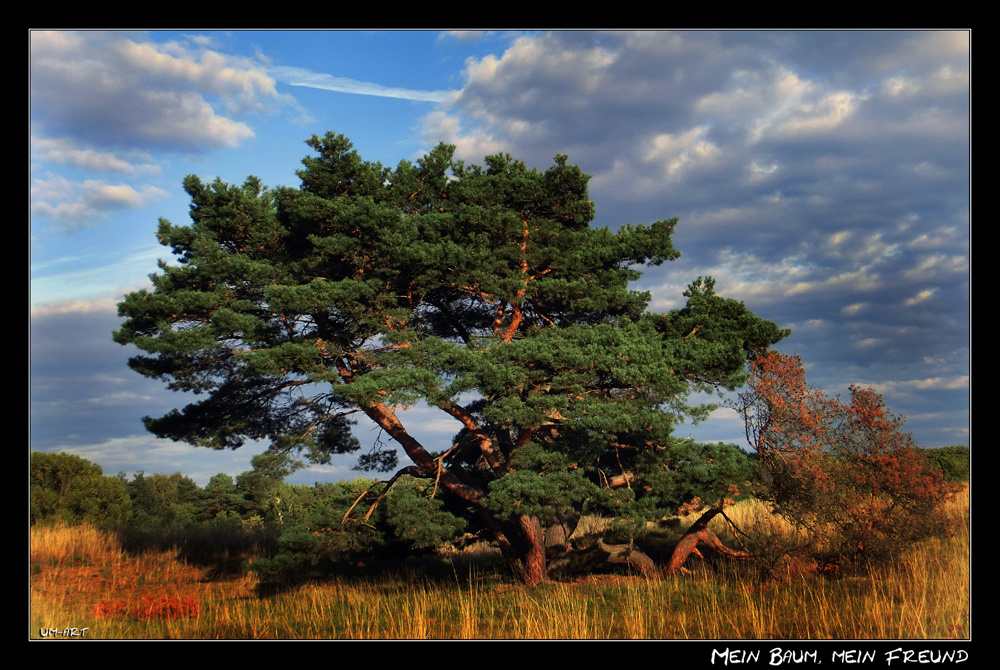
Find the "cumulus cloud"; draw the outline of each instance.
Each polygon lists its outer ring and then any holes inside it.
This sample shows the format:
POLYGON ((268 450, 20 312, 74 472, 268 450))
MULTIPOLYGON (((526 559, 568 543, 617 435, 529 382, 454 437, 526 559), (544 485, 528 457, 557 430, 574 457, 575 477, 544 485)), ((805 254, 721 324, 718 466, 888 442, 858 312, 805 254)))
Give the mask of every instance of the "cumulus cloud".
POLYGON ((652 138, 644 158, 645 162, 660 164, 668 177, 677 176, 684 170, 689 168, 710 165, 720 152, 719 146, 706 139, 710 127, 702 125, 678 134, 663 133, 652 138))
POLYGON ((496 34, 495 31, 477 30, 446 30, 439 33, 437 39, 439 41, 448 39, 452 39, 458 42, 472 42, 477 41, 485 37, 496 34))
POLYGON ((461 119, 442 110, 436 110, 423 117, 421 133, 426 144, 436 144, 440 142, 456 145, 456 157, 478 163, 485 156, 501 153, 508 147, 504 140, 493 135, 485 127, 475 127, 470 130, 463 128, 461 119))
POLYGON ((82 148, 71 138, 51 138, 35 136, 31 138, 31 152, 32 160, 45 163, 70 166, 77 169, 90 172, 117 173, 130 175, 159 173, 160 169, 148 152, 126 152, 118 153, 90 148, 82 148))
POLYGON ((931 298, 936 293, 935 289, 925 289, 905 301, 905 306, 913 306, 923 302, 931 298))
POLYGON ((919 379, 914 379, 884 383, 872 384, 871 387, 880 392, 896 394, 935 390, 953 391, 958 390, 966 390, 970 388, 970 378, 967 374, 953 377, 938 377, 919 379))
POLYGON ((166 192, 154 185, 135 180, 159 174, 166 153, 153 160, 154 151, 197 153, 215 149, 235 147, 255 136, 247 116, 257 113, 268 113, 295 104, 290 97, 278 93, 273 80, 262 67, 248 60, 224 56, 201 41, 154 43, 140 35, 123 32, 31 31, 30 36, 31 159, 33 176, 30 205, 33 220, 51 222, 54 232, 67 232, 101 224, 112 212, 140 208, 165 197, 166 192), (115 179, 96 178, 100 174, 117 175, 115 179))
POLYGON ((32 114, 36 124, 49 136, 67 136, 99 146, 156 146, 191 151, 235 146, 254 135, 250 125, 230 115, 264 111, 288 101, 276 91, 275 82, 263 69, 247 61, 239 61, 210 50, 176 42, 161 44, 141 41, 123 33, 40 31, 31 33, 30 48, 32 114))
POLYGON ((152 185, 141 185, 137 186, 121 183, 114 184, 101 180, 89 179, 77 182, 57 175, 51 175, 46 178, 33 180, 30 193, 32 214, 56 219, 62 229, 67 230, 94 225, 106 218, 109 213, 125 209, 136 209, 167 196, 164 190, 152 185))
MULTIPOLYGON (((432 128, 460 128, 462 138, 489 138, 489 144, 541 165, 562 151, 588 170, 602 190, 661 198, 679 208, 747 197, 747 188, 757 188, 762 176, 784 176, 786 198, 807 196, 821 203, 823 181, 839 175, 853 162, 873 173, 892 162, 893 169, 880 179, 889 180, 899 165, 919 165, 928 155, 919 145, 892 147, 896 155, 873 155, 890 135, 906 134, 927 141, 921 133, 934 125, 932 137, 949 137, 961 147, 967 115, 962 91, 968 91, 967 37, 964 50, 961 33, 936 37, 915 33, 884 35, 876 33, 724 33, 645 31, 639 33, 580 31, 518 37, 504 52, 468 61, 464 87, 447 108, 437 111, 432 128), (893 105, 872 92, 883 81, 905 81, 919 104, 893 105), (681 169, 721 154, 726 160, 708 175, 681 169), (932 85, 944 70, 953 73, 954 91, 932 85), (923 158, 908 164, 898 152, 901 148, 923 158), (852 48, 868 53, 868 59, 858 60, 852 48), (727 169, 740 176, 739 182, 722 173, 727 169), (719 182, 740 188, 721 191, 719 182), (908 59, 914 53, 923 53, 919 60, 908 59)), ((470 150, 485 144, 470 141, 470 150)))
MULTIPOLYGON (((150 434, 139 433, 95 441, 87 441, 83 436, 69 435, 64 439, 45 445, 37 445, 33 450, 55 453, 62 452, 73 454, 101 466, 103 473, 109 477, 122 472, 130 478, 140 471, 148 475, 155 473, 168 474, 179 472, 205 487, 213 475, 224 473, 234 476, 252 469, 250 461, 254 454, 263 452, 267 447, 246 447, 236 452, 229 451, 219 452, 202 448, 196 458, 192 458, 192 446, 154 437, 150 434)), ((340 478, 350 479, 356 476, 347 466, 331 466, 313 466, 304 473, 288 478, 289 483, 301 483, 311 485, 319 476, 326 475, 334 481, 340 478)))

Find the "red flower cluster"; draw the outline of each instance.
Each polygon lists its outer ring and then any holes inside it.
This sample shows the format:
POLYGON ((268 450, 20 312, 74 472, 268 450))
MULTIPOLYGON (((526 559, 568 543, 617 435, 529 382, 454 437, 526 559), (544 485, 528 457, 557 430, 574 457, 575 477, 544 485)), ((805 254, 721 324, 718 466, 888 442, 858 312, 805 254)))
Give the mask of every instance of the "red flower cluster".
POLYGON ((94 612, 96 616, 103 618, 132 616, 136 620, 173 619, 197 616, 200 611, 200 603, 192 596, 188 595, 182 599, 176 596, 164 595, 159 596, 145 595, 138 600, 130 603, 119 599, 114 601, 102 600, 94 606, 94 612))

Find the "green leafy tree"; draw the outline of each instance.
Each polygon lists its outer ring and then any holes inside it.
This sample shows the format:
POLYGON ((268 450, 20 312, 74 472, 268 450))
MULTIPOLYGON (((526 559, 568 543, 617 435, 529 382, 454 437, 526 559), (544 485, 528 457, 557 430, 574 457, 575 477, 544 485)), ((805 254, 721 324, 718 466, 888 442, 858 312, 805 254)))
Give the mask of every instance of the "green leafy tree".
POLYGON ((235 483, 237 492, 243 496, 243 514, 247 516, 258 515, 264 522, 281 525, 301 511, 301 505, 297 504, 298 495, 296 488, 286 483, 284 479, 301 466, 301 462, 292 459, 286 451, 267 451, 253 457, 251 461, 252 469, 239 475, 235 483))
POLYGON ((110 529, 129 520, 132 507, 125 484, 118 478, 105 476, 100 466, 80 457, 65 453, 53 454, 41 452, 30 452, 30 517, 33 524, 41 520, 58 519, 70 522, 84 521, 100 528, 110 529))
POLYGON ((244 500, 232 476, 225 473, 218 473, 211 478, 204 488, 200 507, 199 520, 230 519, 238 519, 242 511, 244 500))
POLYGON ((203 492, 195 481, 179 472, 168 475, 159 473, 148 475, 139 471, 126 485, 134 510, 132 525, 139 527, 154 527, 183 526, 196 522, 200 514, 203 492))
MULTIPOLYGON (((691 392, 739 387, 747 357, 784 337, 786 332, 752 314, 742 303, 717 296, 711 278, 692 283, 684 307, 664 315, 648 312, 649 294, 629 289, 642 268, 679 257, 671 241, 676 219, 617 229, 591 227, 595 209, 587 194, 588 177, 561 155, 543 172, 505 155, 488 156, 481 167, 454 160, 452 146, 439 145, 415 164, 404 160, 394 169, 363 161, 344 136, 329 134, 307 141, 316 154, 304 159, 300 187, 268 190, 253 176, 240 185, 185 178, 193 224, 179 227, 161 219, 157 236, 178 258, 152 277, 153 289, 130 293, 118 307, 124 321, 114 339, 146 352, 130 360, 132 369, 201 399, 145 424, 156 435, 219 449, 265 439, 276 452, 301 452, 317 463, 360 448, 351 431, 352 414, 359 411, 391 437, 412 463, 407 472, 428 479, 489 529, 517 578, 530 584, 549 577, 549 567, 579 550, 565 541, 585 510, 636 521, 679 503, 675 491, 658 489, 662 471, 687 456, 688 446, 671 436, 678 421, 705 418, 710 408, 688 404, 691 392), (419 439, 400 410, 421 403, 452 418, 462 427, 447 444, 429 444, 419 439)), ((394 449, 363 455, 362 466, 390 470, 398 466, 394 449)), ((609 559, 630 562, 631 546, 604 551, 609 559)))

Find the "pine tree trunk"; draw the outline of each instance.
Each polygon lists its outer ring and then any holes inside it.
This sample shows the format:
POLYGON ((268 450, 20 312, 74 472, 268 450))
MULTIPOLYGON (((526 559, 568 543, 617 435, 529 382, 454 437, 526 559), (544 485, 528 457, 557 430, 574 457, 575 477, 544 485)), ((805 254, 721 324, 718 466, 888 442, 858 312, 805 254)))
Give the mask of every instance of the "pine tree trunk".
POLYGON ((543 528, 537 518, 530 516, 523 516, 507 521, 499 521, 487 513, 484 518, 488 525, 513 578, 525 585, 535 585, 548 579, 548 567, 545 554, 545 536, 543 528))
POLYGON ((518 520, 523 536, 525 547, 521 579, 527 585, 534 585, 546 580, 548 576, 546 564, 545 545, 545 536, 544 531, 538 519, 532 516, 521 516, 518 520))

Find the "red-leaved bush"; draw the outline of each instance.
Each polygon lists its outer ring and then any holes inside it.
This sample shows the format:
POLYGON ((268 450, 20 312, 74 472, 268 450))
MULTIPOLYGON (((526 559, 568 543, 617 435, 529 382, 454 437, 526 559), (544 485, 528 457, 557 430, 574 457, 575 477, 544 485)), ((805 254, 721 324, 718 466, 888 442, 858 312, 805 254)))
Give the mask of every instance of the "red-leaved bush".
POLYGON ((953 495, 958 487, 945 481, 943 475, 913 442, 911 435, 902 431, 903 420, 886 409, 882 396, 873 390, 852 386, 850 402, 842 402, 806 385, 803 365, 800 358, 767 351, 751 361, 748 388, 733 405, 744 419, 748 441, 757 454, 761 477, 761 496, 773 503, 778 513, 806 532, 812 549, 854 560, 890 555, 913 541, 944 532, 940 504, 953 495))

